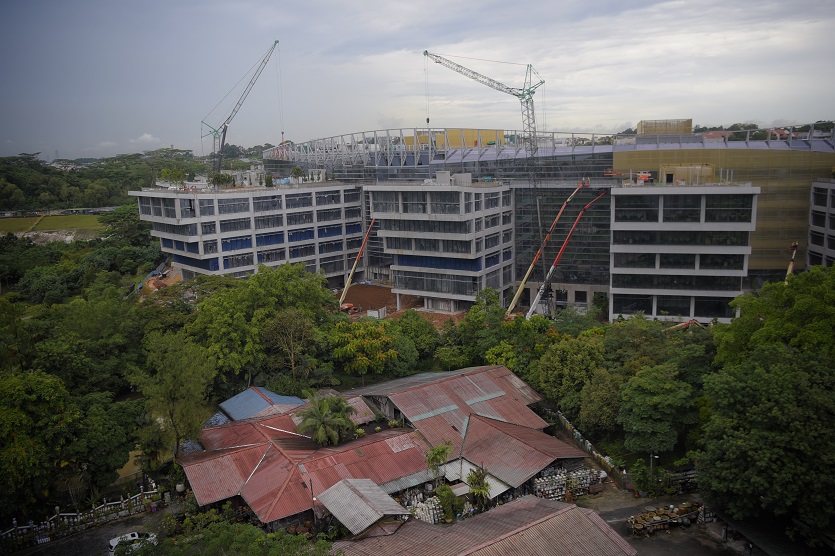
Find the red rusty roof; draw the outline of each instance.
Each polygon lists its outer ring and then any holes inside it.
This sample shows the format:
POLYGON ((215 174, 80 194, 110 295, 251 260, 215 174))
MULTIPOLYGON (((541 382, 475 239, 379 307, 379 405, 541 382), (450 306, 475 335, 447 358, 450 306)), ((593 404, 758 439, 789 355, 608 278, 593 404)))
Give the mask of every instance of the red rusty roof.
POLYGON ((249 439, 260 437, 261 441, 253 444, 209 451, 183 458, 181 462, 200 505, 226 499, 239 493, 262 522, 266 523, 311 509, 313 494, 323 492, 344 478, 370 479, 379 484, 388 483, 425 469, 426 444, 418 433, 401 429, 391 429, 333 447, 319 448, 309 440, 287 430, 289 416, 277 416, 262 420, 232 424, 207 430, 214 444, 227 440, 235 443, 245 437, 249 439))
POLYGON ((469 414, 479 414, 501 421, 512 423, 533 429, 541 429, 548 425, 527 406, 541 399, 534 391, 504 366, 470 368, 467 373, 436 373, 436 382, 423 381, 416 385, 406 383, 407 389, 387 395, 415 428, 425 436, 430 445, 438 445, 449 439, 452 445, 449 458, 454 458, 460 451, 461 441, 466 431, 466 422, 469 414))
POLYGON ((342 550, 345 556, 451 556, 455 555, 492 556, 515 554, 557 555, 566 556, 633 556, 638 552, 592 511, 571 505, 530 496, 526 496, 451 526, 432 525, 419 520, 409 520, 392 535, 334 543, 334 551, 342 550))
POLYGON ((586 456, 584 452, 540 431, 473 415, 469 421, 462 453, 463 457, 475 465, 483 466, 491 475, 514 487, 519 486, 558 459, 567 459, 582 458, 586 456))
POLYGON ((266 442, 245 447, 227 449, 201 453, 184 458, 180 461, 185 471, 198 503, 204 505, 237 495, 269 447, 266 442))

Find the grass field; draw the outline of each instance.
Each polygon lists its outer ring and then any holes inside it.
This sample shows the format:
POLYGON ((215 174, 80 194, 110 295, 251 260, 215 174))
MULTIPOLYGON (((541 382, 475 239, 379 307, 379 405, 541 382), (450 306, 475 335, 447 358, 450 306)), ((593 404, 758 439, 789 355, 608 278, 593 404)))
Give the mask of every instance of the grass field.
POLYGON ((10 233, 23 232, 29 229, 37 219, 37 217, 26 217, 24 218, 0 218, 0 232, 4 233, 10 233))
POLYGON ((67 216, 45 216, 35 227, 33 231, 52 231, 75 230, 99 230, 103 227, 99 221, 97 215, 71 215, 67 216))

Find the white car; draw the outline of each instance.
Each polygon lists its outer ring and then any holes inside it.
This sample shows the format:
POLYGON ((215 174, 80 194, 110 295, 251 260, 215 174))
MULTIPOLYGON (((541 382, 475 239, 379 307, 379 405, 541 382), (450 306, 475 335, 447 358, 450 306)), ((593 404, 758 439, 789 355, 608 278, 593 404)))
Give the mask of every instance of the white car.
POLYGON ((108 546, 108 556, 114 556, 117 547, 120 543, 131 544, 127 551, 128 553, 132 550, 134 546, 139 546, 141 543, 146 542, 156 545, 157 543, 157 538, 155 534, 142 532, 131 532, 109 540, 108 546))

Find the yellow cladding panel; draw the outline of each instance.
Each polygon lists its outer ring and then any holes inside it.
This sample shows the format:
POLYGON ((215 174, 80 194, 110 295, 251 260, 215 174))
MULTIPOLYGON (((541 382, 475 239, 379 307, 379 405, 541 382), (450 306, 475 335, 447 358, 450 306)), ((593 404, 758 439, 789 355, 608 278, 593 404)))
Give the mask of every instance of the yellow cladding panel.
POLYGON ((797 240, 801 253, 805 254, 807 243, 807 230, 809 214, 809 200, 811 184, 817 178, 829 176, 835 163, 835 154, 803 151, 789 151, 717 148, 713 149, 635 151, 616 151, 613 156, 613 169, 628 175, 630 170, 641 171, 689 165, 712 165, 717 171, 730 172, 735 183, 749 183, 761 189, 757 202, 757 227, 751 238, 752 252, 748 267, 753 270, 777 269, 786 268, 790 244, 797 240))
POLYGON ((471 129, 462 129, 448 128, 446 135, 449 145, 445 145, 445 138, 443 134, 437 134, 435 138, 436 148, 442 148, 446 147, 451 148, 471 147, 499 145, 504 145, 504 132, 499 130, 471 129))

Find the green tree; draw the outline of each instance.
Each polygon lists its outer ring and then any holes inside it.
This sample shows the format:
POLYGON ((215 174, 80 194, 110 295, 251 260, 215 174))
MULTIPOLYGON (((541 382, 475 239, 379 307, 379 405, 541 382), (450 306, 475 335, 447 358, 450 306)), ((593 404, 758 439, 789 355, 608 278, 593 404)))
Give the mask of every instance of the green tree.
POLYGON ((310 435, 311 439, 322 446, 336 445, 355 427, 349 416, 356 411, 344 399, 338 396, 319 396, 310 390, 306 390, 304 394, 310 405, 299 411, 298 415, 301 420, 295 429, 300 433, 310 435))
POLYGON ((441 475, 441 469, 449 459, 452 446, 451 441, 446 440, 441 444, 430 448, 426 454, 426 459, 427 465, 436 485, 441 475))
POLYGON ((198 437, 202 423, 209 417, 211 411, 207 405, 207 397, 216 372, 214 366, 201 347, 195 344, 182 332, 165 334, 153 332, 145 336, 144 343, 147 354, 147 367, 149 371, 139 370, 130 377, 133 384, 137 386, 144 396, 148 413, 163 424, 162 432, 177 459, 182 440, 189 437, 198 437))
POLYGON ((489 287, 478 292, 474 305, 467 312, 464 319, 458 326, 457 332, 460 344, 468 358, 471 365, 483 364, 485 355, 490 348, 498 344, 501 338, 501 327, 504 320, 504 310, 501 305, 498 293, 489 287))
POLYGON ((31 372, 0 372, 0 398, 3 402, 0 406, 0 493, 0 514, 5 518, 33 515, 37 510, 34 503, 45 500, 54 476, 59 472, 67 449, 74 437, 78 424, 79 412, 70 394, 57 377, 39 371, 31 372))
POLYGON ((136 443, 135 430, 138 418, 142 412, 140 401, 113 402, 113 394, 102 392, 86 395, 79 399, 80 415, 76 437, 68 450, 68 457, 73 463, 77 473, 90 485, 101 488, 112 484, 118 477, 118 470, 128 463, 130 453, 134 448, 136 443))
POLYGON ((671 451, 675 447, 683 425, 696 423, 697 417, 693 411, 692 386, 678 379, 678 372, 674 364, 668 363, 645 368, 641 370, 627 382, 622 391, 618 420, 623 426, 625 434, 625 447, 631 451, 655 454, 671 451))
POLYGON ((410 309, 403 313, 396 322, 396 327, 400 334, 410 339, 413 343, 421 359, 431 359, 438 344, 439 340, 439 335, 433 324, 419 312, 413 309, 410 309))
POLYGON ((704 379, 705 399, 710 401, 710 414, 703 432, 704 449, 696 454, 700 484, 707 497, 734 517, 752 516, 765 512, 797 518, 811 525, 826 526, 835 518, 835 504, 827 493, 835 491, 835 478, 831 472, 835 459, 835 376, 832 372, 835 362, 835 268, 812 267, 809 271, 789 277, 788 283, 766 284, 758 293, 739 296, 731 305, 740 310, 740 316, 727 325, 715 325, 712 330, 717 343, 716 362, 722 366, 704 379))
POLYGON ((826 528, 835 517, 835 503, 828 494, 835 491, 835 478, 831 472, 835 459, 835 428, 832 423, 835 407, 835 376, 832 372, 832 362, 819 353, 802 352, 786 345, 772 344, 751 348, 744 361, 732 363, 705 379, 706 396, 711 402, 711 414, 703 434, 704 449, 696 456, 699 472, 699 483, 708 499, 737 518, 756 516, 763 511, 798 518, 810 525, 826 528))
POLYGON ((153 241, 150 234, 151 223, 140 220, 137 204, 122 205, 111 212, 106 212, 99 216, 99 221, 105 226, 101 236, 133 246, 146 246, 153 241))
POLYGON ((363 377, 367 374, 379 374, 383 372, 389 362, 397 358, 398 354, 394 348, 394 338, 390 331, 391 325, 389 321, 380 321, 368 319, 362 319, 352 322, 338 322, 331 330, 328 336, 328 343, 331 348, 333 360, 348 374, 363 377))
POLYGON ((618 431, 618 423, 617 419, 620 407, 621 394, 625 379, 620 375, 610 372, 604 368, 598 368, 593 370, 589 379, 584 385, 580 394, 581 405, 578 424, 584 431, 591 433, 609 433, 618 431))
POLYGON ((482 466, 471 470, 468 474, 466 482, 470 488, 470 493, 473 497, 476 507, 479 513, 486 511, 490 498, 489 494, 490 486, 487 477, 487 472, 482 466))
POLYGON ((294 379, 298 376, 301 364, 306 353, 312 346, 316 338, 314 323, 311 317, 295 307, 288 307, 277 312, 275 316, 266 323, 263 331, 265 347, 278 351, 282 356, 294 379))
POLYGON ((575 418, 579 414, 581 403, 581 391, 594 372, 602 367, 604 360, 604 345, 594 336, 590 334, 579 338, 563 334, 549 347, 540 360, 538 385, 541 392, 548 398, 557 402, 562 410, 575 418))

